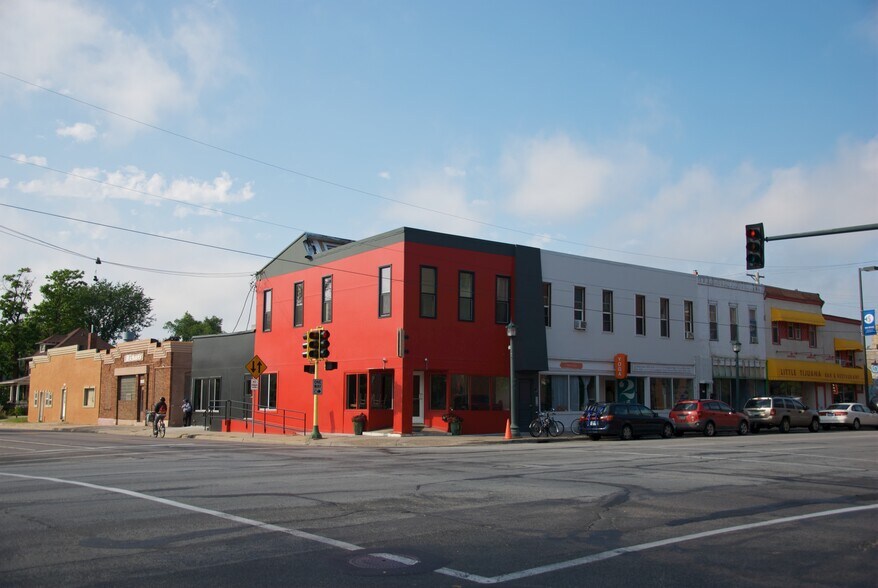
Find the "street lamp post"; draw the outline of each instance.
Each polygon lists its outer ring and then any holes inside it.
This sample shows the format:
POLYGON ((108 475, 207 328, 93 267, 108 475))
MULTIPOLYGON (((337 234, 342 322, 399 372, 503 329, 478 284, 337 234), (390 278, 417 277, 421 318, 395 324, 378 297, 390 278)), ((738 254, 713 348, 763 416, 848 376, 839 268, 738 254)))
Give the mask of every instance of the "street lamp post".
POLYGON ((520 437, 518 425, 516 401, 517 393, 515 379, 514 346, 514 339, 516 335, 517 329, 516 325, 511 321, 506 328, 507 335, 509 339, 510 365, 510 433, 512 437, 520 437))
POLYGON ((739 381, 739 354, 741 350, 741 344, 739 340, 735 340, 732 345, 732 349, 735 355, 735 403, 741 404, 739 381))
POLYGON ((866 267, 858 268, 858 276, 860 307, 860 316, 863 350, 863 369, 864 381, 863 385, 864 395, 864 400, 868 403, 868 379, 869 373, 866 358, 866 340, 864 316, 864 304, 863 297, 862 274, 864 272, 878 271, 878 266, 868 266, 866 267))

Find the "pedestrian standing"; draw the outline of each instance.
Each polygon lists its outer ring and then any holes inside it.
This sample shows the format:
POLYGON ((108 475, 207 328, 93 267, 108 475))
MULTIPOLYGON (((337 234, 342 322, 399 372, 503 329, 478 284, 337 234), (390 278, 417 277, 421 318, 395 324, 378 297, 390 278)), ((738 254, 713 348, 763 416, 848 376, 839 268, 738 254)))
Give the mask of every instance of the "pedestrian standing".
POLYGON ((188 398, 186 398, 182 404, 183 422, 183 426, 191 426, 193 407, 188 398))

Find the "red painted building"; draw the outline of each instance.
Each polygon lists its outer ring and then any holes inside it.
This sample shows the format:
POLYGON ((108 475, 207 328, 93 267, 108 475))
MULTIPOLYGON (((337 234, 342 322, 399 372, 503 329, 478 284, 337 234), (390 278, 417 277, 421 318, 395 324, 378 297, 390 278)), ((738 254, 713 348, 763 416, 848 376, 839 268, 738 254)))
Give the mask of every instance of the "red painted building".
POLYGON ((406 435, 422 427, 446 429, 442 416, 452 411, 463 419, 463 433, 503 433, 509 415, 509 380, 510 362, 506 326, 513 318, 519 327, 516 342, 516 373, 526 381, 546 365, 545 338, 541 314, 539 253, 536 249, 404 228, 356 242, 304 234, 258 273, 255 351, 267 367, 260 380, 259 405, 279 414, 286 409, 305 412, 310 430, 314 414, 313 375, 303 371, 308 361, 302 357, 303 334, 319 326, 330 332, 330 361, 338 362, 338 369, 326 372, 322 363, 317 368, 324 389, 317 402, 317 424, 321 433, 353 433, 352 417, 362 413, 367 417, 366 430, 390 429, 406 435), (516 286, 516 273, 527 278, 516 286))

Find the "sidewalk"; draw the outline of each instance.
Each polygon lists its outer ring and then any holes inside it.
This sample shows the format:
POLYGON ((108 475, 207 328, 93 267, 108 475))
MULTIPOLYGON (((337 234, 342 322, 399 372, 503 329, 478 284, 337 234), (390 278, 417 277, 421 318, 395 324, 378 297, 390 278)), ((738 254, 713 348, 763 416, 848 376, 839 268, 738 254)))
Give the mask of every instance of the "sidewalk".
MULTIPOLYGON (((453 436, 444 431, 433 429, 427 429, 412 435, 401 436, 389 430, 366 432, 362 435, 321 433, 322 439, 312 439, 310 434, 272 434, 230 433, 206 430, 200 424, 187 427, 167 427, 166 438, 177 439, 198 439, 225 442, 274 444, 307 446, 384 447, 436 447, 487 444, 509 444, 575 441, 588 441, 587 437, 566 433, 556 438, 533 438, 526 432, 518 438, 505 439, 504 435, 463 435, 453 436)), ((60 423, 12 423, 6 420, 0 420, 0 429, 7 430, 13 429, 30 430, 76 432, 152 437, 152 427, 142 425, 79 425, 60 423)))

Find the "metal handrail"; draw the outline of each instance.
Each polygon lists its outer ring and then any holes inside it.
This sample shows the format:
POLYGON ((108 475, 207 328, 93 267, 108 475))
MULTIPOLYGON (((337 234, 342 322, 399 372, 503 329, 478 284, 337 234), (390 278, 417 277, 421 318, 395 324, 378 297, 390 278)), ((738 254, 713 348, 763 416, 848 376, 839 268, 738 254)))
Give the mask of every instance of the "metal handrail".
POLYGON ((245 423, 245 428, 255 433, 257 428, 261 425, 262 433, 267 433, 269 428, 274 429, 280 429, 282 434, 289 432, 300 432, 304 435, 307 430, 307 414, 301 411, 289 409, 277 409, 267 410, 263 407, 259 407, 254 416, 252 404, 248 402, 225 400, 214 400, 209 403, 208 410, 204 411, 204 426, 206 430, 210 428, 214 418, 238 421, 245 423))

